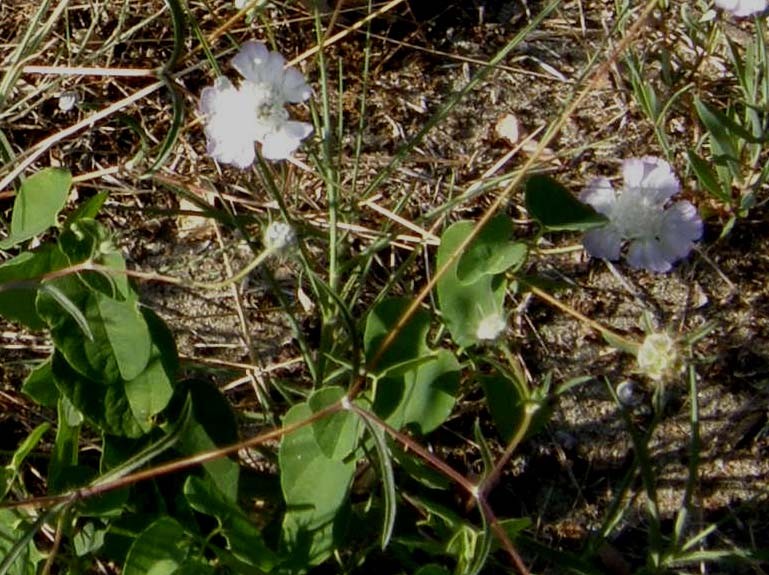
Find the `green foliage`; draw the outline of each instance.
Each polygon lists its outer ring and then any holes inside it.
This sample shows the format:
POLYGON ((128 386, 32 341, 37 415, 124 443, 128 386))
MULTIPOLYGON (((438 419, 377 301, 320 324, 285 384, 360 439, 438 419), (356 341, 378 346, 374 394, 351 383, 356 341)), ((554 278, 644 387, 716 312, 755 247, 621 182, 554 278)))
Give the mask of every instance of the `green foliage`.
POLYGON ((36 575, 38 564, 44 557, 38 550, 29 534, 34 532, 25 517, 19 511, 8 509, 0 509, 0 571, 8 575, 36 575))
MULTIPOLYGON (((436 285, 439 307, 443 320, 457 345, 466 348, 481 342, 477 335, 478 327, 485 318, 491 315, 504 315, 503 304, 507 282, 501 274, 485 273, 474 273, 478 278, 474 283, 461 282, 456 271, 461 260, 454 259, 436 285)), ((436 258, 436 265, 442 269, 451 259, 459 247, 473 231, 475 223, 467 221, 453 223, 442 235, 436 258)), ((469 249, 473 250, 472 243, 469 249)))
POLYGON ((197 477, 189 477, 184 484, 184 495, 187 501, 194 510, 215 518, 218 526, 217 533, 224 537, 233 556, 238 560, 253 568, 269 573, 277 563, 278 559, 275 553, 267 547, 259 530, 240 509, 233 502, 219 490, 211 480, 203 480, 197 477))
MULTIPOLYGON (((395 428, 414 425, 422 435, 428 433, 443 423, 453 408, 459 381, 459 365, 454 355, 445 349, 431 350, 425 340, 430 324, 430 316, 426 310, 418 310, 401 330, 376 367, 376 380, 373 410, 395 428)), ((382 343, 411 303, 408 299, 396 298, 383 301, 372 309, 367 319, 364 335, 364 348, 366 357, 370 364, 382 343)))
POLYGON ((124 575, 176 575, 186 562, 192 549, 192 541, 186 534, 183 526, 173 518, 167 517, 161 517, 151 524, 140 534, 131 547, 123 568, 124 575))
POLYGON ((17 245, 40 234, 56 224, 56 218, 63 207, 69 194, 72 178, 68 171, 57 168, 47 168, 36 173, 25 180, 17 193, 14 204, 9 237, 0 242, 0 249, 7 249, 17 245))
MULTIPOLYGON (((328 457, 317 441, 316 434, 310 425, 306 425, 284 436, 279 449, 279 462, 281 474, 281 485, 287 509, 283 519, 281 540, 285 555, 289 557, 292 566, 315 565, 324 561, 341 542, 347 521, 347 515, 344 509, 355 469, 355 460, 342 461, 328 457)), ((306 421, 313 413, 310 403, 301 403, 291 408, 284 417, 283 424, 289 426, 306 421)))
POLYGON ((585 231, 605 225, 607 221, 606 217, 598 213, 590 206, 577 199, 555 180, 547 176, 539 175, 533 175, 527 180, 525 190, 525 202, 527 210, 532 217, 540 223, 545 230, 554 231, 585 231))

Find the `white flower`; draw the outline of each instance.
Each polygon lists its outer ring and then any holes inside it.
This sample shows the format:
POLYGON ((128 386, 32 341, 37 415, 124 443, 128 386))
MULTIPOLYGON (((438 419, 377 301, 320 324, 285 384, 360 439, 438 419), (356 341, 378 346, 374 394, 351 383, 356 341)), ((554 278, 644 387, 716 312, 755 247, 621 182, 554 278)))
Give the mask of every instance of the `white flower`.
POLYGON ((767 0, 715 0, 715 5, 734 14, 736 17, 746 17, 763 12, 767 6, 767 0))
POLYGON ((285 68, 285 60, 280 54, 270 51, 261 43, 250 41, 243 45, 232 61, 233 66, 245 79, 237 89, 227 78, 219 78, 213 87, 206 87, 201 94, 199 111, 204 115, 208 154, 221 163, 231 164, 243 169, 249 167, 255 158, 254 142, 262 143, 262 155, 267 159, 276 160, 288 158, 298 147, 303 139, 313 132, 310 124, 290 120, 284 104, 302 102, 311 96, 311 90, 300 72, 294 68, 285 68))
POLYGON ((642 372, 652 379, 658 381, 675 374, 681 369, 681 363, 674 340, 666 333, 654 333, 647 336, 638 350, 636 359, 640 370, 642 372))
POLYGON ((77 92, 73 91, 68 91, 61 93, 58 99, 58 106, 60 110, 64 112, 68 112, 72 110, 78 101, 78 96, 77 92))
POLYGON ((488 315, 480 321, 476 330, 476 339, 483 341, 491 341, 495 340, 503 333, 507 326, 507 323, 505 317, 498 313, 495 312, 488 315))
POLYGON ((205 131, 207 138, 207 153, 213 158, 222 163, 234 165, 242 169, 249 167, 255 159, 254 143, 259 125, 256 114, 247 113, 252 104, 246 93, 235 88, 228 78, 218 78, 213 87, 205 87, 201 94, 199 111, 205 116, 205 131))
POLYGON ((279 252, 285 252, 293 248, 297 242, 296 232, 292 226, 286 223, 276 221, 270 223, 264 231, 263 240, 264 244, 267 249, 279 252))
POLYGON ((582 241, 590 256, 613 260, 619 259, 623 241, 628 240, 627 261, 633 267, 658 272, 668 272, 675 261, 686 257, 702 234, 702 222, 693 205, 684 200, 665 207, 669 199, 679 192, 679 183, 669 164, 662 159, 651 157, 626 159, 623 164, 624 188, 618 196, 607 178, 598 178, 592 181, 580 196, 581 201, 589 204, 600 213, 608 217, 609 221, 605 226, 587 232, 582 241))

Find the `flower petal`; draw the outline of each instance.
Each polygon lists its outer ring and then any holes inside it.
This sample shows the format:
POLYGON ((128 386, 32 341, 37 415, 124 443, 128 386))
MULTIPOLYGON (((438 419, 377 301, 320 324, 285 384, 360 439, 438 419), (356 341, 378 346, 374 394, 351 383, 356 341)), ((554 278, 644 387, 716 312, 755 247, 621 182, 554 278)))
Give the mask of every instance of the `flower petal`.
POLYGON ((668 163, 663 159, 650 156, 639 158, 629 158, 623 162, 623 176, 626 190, 637 189, 652 203, 664 204, 668 199, 679 192, 680 188, 678 180, 668 163))
POLYGON ((731 12, 738 17, 744 17, 749 16, 763 12, 767 6, 766 0, 716 0, 714 5, 731 12))
POLYGON ((671 269, 671 262, 668 258, 659 241, 652 239, 639 239, 631 242, 628 249, 627 260, 631 267, 645 269, 656 272, 663 273, 671 269))
POLYGON ((310 88, 301 72, 293 67, 285 69, 282 87, 283 98, 285 102, 296 103, 302 102, 308 99, 312 93, 310 88))
POLYGON ((242 111, 249 109, 250 100, 245 94, 234 88, 231 82, 225 78, 219 78, 213 87, 206 87, 201 93, 199 110, 204 116, 205 125, 204 129, 207 139, 207 153, 221 163, 232 164, 242 169, 247 168, 255 160, 254 143, 256 132, 256 122, 253 116, 242 111))
POLYGON ((232 59, 232 65, 247 81, 279 86, 283 78, 283 68, 286 60, 279 53, 269 51, 263 43, 255 41, 248 41, 242 45, 239 51, 232 59))
POLYGON ((681 259, 687 256, 693 247, 695 241, 701 238, 703 230, 702 221, 693 205, 686 201, 682 201, 675 204, 666 210, 663 215, 660 237, 662 248, 668 255, 671 262, 681 259))
POLYGON ((275 160, 287 159, 299 146, 302 140, 311 134, 313 130, 312 125, 303 122, 287 121, 276 130, 267 136, 262 143, 262 154, 266 159, 275 160))
POLYGON ((616 201, 616 194, 611 184, 607 178, 603 177, 599 177, 592 180, 580 194, 579 200, 590 205, 598 212, 609 217, 616 201))
POLYGON ((618 230, 610 224, 606 226, 586 232, 583 238, 583 245, 590 256, 605 259, 612 261, 619 259, 622 242, 622 238, 618 230))

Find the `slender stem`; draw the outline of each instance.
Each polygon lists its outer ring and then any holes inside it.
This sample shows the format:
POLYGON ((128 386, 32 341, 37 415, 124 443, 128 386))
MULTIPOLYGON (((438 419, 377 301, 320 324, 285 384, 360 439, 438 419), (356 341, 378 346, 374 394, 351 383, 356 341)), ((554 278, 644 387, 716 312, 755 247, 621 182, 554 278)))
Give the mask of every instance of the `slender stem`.
POLYGON ((535 295, 546 302, 589 326, 589 327, 612 340, 617 340, 625 349, 637 349, 638 343, 620 335, 610 329, 591 319, 542 290, 528 283, 527 288, 535 295))
POLYGON ((299 422, 273 429, 267 432, 231 445, 206 451, 123 476, 109 482, 97 483, 62 494, 42 497, 16 502, 0 502, 0 509, 9 508, 33 508, 79 501, 129 486, 150 479, 176 472, 193 467, 236 453, 242 449, 257 446, 280 438, 341 410, 341 403, 335 403, 316 412, 307 418, 299 422))
POLYGON ((508 444, 502 456, 498 459, 490 473, 484 477, 479 487, 479 497, 485 498, 486 494, 490 493, 498 481, 503 470, 509 460, 523 439, 530 426, 533 415, 536 411, 534 404, 527 402, 523 407, 523 414, 515 433, 508 444))
MULTIPOLYGON (((472 231, 457 247, 455 251, 432 276, 380 344, 369 365, 371 369, 378 363, 406 325, 435 287, 438 282, 472 242, 489 221, 508 200, 513 191, 517 189, 546 149, 552 142, 567 120, 582 103, 605 78, 610 68, 636 37, 645 23, 648 16, 657 5, 657 0, 649 0, 638 19, 629 30, 626 36, 616 45, 607 59, 592 71, 584 87, 563 110, 543 136, 534 152, 528 158, 518 173, 496 197, 472 231)), ((350 392, 352 397, 357 393, 364 380, 360 377, 350 392)), ((601 333, 607 333, 604 328, 601 333)))

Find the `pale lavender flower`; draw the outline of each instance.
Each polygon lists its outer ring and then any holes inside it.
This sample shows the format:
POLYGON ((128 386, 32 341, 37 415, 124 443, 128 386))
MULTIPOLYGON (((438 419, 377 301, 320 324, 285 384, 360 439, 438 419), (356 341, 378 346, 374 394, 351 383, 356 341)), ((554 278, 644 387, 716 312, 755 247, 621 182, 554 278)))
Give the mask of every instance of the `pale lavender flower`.
POLYGON ((728 11, 738 17, 745 17, 761 13, 766 10, 767 4, 767 0, 715 0, 715 5, 718 7, 728 11))
POLYGON ((669 164, 662 159, 651 157, 626 159, 623 164, 624 189, 618 195, 606 178, 598 178, 592 181, 582 193, 580 199, 608 218, 609 222, 605 226, 586 232, 583 241, 585 248, 591 256, 611 260, 619 259, 623 244, 627 241, 627 261, 633 267, 658 272, 668 272, 674 262, 687 256, 702 233, 702 222, 693 205, 684 200, 665 207, 670 198, 679 192, 679 183, 669 164))
POLYGON ((293 67, 285 68, 285 59, 278 53, 269 51, 262 43, 251 41, 243 45, 231 62, 244 79, 239 88, 235 87, 227 78, 220 78, 213 87, 207 87, 202 91, 199 111, 205 116, 205 131, 207 138, 207 151, 216 161, 234 165, 242 169, 249 167, 255 158, 254 142, 261 143, 263 157, 273 160, 286 159, 298 148, 302 140, 312 133, 312 125, 302 122, 290 121, 285 103, 299 103, 310 97, 311 90, 301 73, 293 67))

